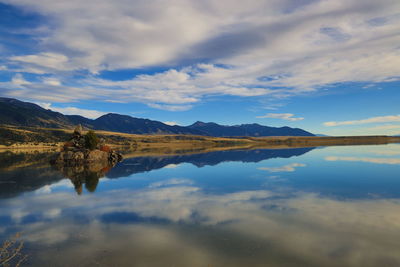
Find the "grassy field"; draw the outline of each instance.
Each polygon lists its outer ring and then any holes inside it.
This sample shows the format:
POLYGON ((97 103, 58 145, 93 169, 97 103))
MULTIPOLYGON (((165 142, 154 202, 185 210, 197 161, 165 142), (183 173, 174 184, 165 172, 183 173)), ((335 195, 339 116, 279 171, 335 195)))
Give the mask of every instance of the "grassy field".
MULTIPOLYGON (((278 137, 241 137, 227 138, 200 136, 184 135, 140 135, 101 131, 95 131, 99 136, 105 139, 108 145, 118 150, 122 150, 131 151, 137 155, 166 154, 176 154, 184 152, 202 152, 232 149, 273 148, 285 148, 308 147, 343 145, 356 145, 377 144, 400 143, 400 137, 380 136, 356 136, 334 137, 294 137, 288 136, 278 137)), ((67 129, 50 129, 46 128, 14 127, 4 125, 0 127, 0 150, 10 150, 41 151, 57 151, 71 136, 73 130, 67 129)))

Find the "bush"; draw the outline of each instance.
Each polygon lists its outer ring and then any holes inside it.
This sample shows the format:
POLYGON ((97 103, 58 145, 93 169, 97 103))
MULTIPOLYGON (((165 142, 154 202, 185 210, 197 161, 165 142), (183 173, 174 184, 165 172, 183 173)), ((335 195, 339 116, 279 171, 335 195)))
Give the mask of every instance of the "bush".
POLYGON ((107 152, 111 152, 112 151, 111 147, 110 147, 106 145, 102 145, 100 148, 101 151, 107 152))
POLYGON ((99 139, 95 133, 95 132, 91 130, 87 132, 85 136, 85 147, 88 149, 93 150, 97 147, 99 143, 99 139))

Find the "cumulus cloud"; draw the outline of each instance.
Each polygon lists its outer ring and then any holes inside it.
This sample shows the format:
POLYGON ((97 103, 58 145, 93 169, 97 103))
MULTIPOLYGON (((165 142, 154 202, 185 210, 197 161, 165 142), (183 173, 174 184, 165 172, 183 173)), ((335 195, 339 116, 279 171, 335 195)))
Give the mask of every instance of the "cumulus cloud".
POLYGON ((255 118, 270 118, 286 120, 291 121, 297 121, 305 119, 302 117, 294 117, 294 114, 288 113, 269 113, 267 114, 262 116, 258 116, 255 118))
MULTIPOLYGON (((326 85, 351 81, 378 82, 398 80, 400 75, 399 25, 400 19, 400 2, 394 0, 368 1, 348 0, 326 1, 295 1, 291 0, 275 1, 211 1, 176 0, 156 3, 138 0, 132 1, 127 4, 126 0, 114 0, 84 1, 72 0, 62 4, 58 1, 1 0, 3 2, 22 7, 26 10, 37 12, 46 17, 51 25, 45 36, 41 33, 36 53, 12 55, 6 58, 6 65, 13 65, 17 70, 39 74, 69 75, 84 71, 95 74, 103 70, 113 70, 165 66, 167 70, 159 73, 137 76, 125 81, 113 81, 97 78, 84 79, 78 78, 76 87, 85 88, 97 85, 103 88, 96 90, 87 90, 87 99, 97 98, 106 89, 115 92, 106 94, 111 101, 127 101, 147 103, 157 108, 179 111, 188 109, 208 95, 231 95, 244 97, 263 96, 282 98, 313 92, 326 85)), ((55 94, 49 88, 37 85, 32 89, 35 95, 55 94)), ((12 96, 16 92, 5 92, 12 96)), ((68 95, 65 90, 61 95, 68 95)))
POLYGON ((338 121, 340 122, 333 121, 329 122, 325 122, 324 125, 329 127, 345 125, 356 125, 373 123, 377 123, 394 122, 399 122, 400 120, 400 115, 392 115, 390 116, 383 116, 373 117, 365 119, 360 120, 344 121, 338 121))

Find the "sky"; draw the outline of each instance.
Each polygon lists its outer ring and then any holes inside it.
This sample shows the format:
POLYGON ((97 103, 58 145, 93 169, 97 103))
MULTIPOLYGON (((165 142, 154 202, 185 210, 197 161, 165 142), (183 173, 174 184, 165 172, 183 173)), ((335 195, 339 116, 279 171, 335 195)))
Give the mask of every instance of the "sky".
POLYGON ((189 125, 197 121, 214 122, 226 125, 253 123, 278 127, 283 126, 298 127, 318 134, 337 135, 400 134, 400 0, 394 0, 212 0, 156 0, 152 1, 144 0, 0 0, 0 96, 15 98, 36 103, 46 108, 66 114, 79 114, 93 119, 110 112, 157 120, 170 124, 189 125))

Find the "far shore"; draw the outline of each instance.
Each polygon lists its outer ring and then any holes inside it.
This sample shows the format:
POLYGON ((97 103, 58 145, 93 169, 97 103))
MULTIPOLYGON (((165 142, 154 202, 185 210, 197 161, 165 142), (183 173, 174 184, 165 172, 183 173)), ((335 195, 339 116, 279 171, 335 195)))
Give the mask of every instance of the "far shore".
MULTIPOLYGON (((374 145, 378 145, 394 143, 400 143, 400 137, 378 136, 354 136, 332 137, 300 137, 296 136, 274 137, 264 137, 222 138, 200 136, 180 135, 133 135, 117 133, 103 132, 98 131, 100 135, 108 141, 108 145, 122 154, 124 158, 149 157, 160 157, 181 155, 198 154, 220 151, 239 150, 272 149, 288 149, 314 147, 335 146, 374 145)), ((21 160, 10 165, 6 165, 2 170, 10 170, 16 167, 27 166, 47 162, 49 162, 51 156, 62 150, 64 142, 19 142, 8 146, 0 145, 0 153, 6 157, 14 155, 20 157, 21 160)))
MULTIPOLYGON (((223 150, 242 149, 274 149, 297 148, 329 146, 358 145, 370 145, 379 144, 400 143, 400 137, 384 136, 352 136, 324 137, 279 136, 263 137, 217 137, 186 135, 143 135, 101 131, 96 131, 96 133, 107 141, 108 145, 117 150, 121 150, 130 151, 136 155, 163 154, 178 154, 185 151, 198 151, 207 152, 223 150)), ((7 144, 0 144, 0 151, 11 151, 28 153, 33 152, 56 152, 60 150, 67 139, 73 130, 37 128, 23 129, 18 129, 19 132, 24 131, 28 139, 41 139, 41 141, 19 142, 15 142, 12 140, 7 140, 7 144), (44 138, 47 142, 42 142, 44 138)), ((13 128, 7 128, 7 130, 13 130, 13 128)))

